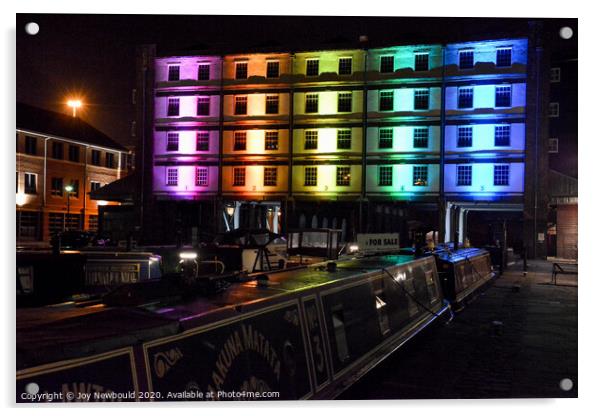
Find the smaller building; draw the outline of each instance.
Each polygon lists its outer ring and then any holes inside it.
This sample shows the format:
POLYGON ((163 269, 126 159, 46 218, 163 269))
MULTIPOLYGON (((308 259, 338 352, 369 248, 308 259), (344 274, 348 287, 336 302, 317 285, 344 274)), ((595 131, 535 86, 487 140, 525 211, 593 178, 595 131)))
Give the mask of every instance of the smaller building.
POLYGON ((89 193, 124 176, 130 163, 131 154, 127 149, 79 118, 42 109, 17 102, 16 121, 16 222, 17 244, 22 245, 48 242, 53 234, 67 229, 96 231, 98 224, 98 206, 111 203, 104 201, 90 200, 89 193))

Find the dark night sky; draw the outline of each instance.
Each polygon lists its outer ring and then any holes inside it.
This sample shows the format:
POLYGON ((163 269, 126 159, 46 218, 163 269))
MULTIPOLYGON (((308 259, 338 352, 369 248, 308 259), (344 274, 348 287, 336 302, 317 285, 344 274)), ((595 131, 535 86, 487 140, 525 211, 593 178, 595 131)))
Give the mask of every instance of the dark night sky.
MULTIPOLYGON (((354 17, 205 16, 131 15, 45 15, 17 14, 17 85, 16 96, 19 101, 56 111, 68 111, 64 103, 68 95, 82 95, 87 107, 81 113, 82 118, 123 144, 131 144, 130 123, 134 116, 134 110, 130 103, 135 77, 135 46, 144 43, 157 43, 159 52, 195 48, 235 48, 243 50, 248 47, 268 45, 283 49, 345 41, 356 41, 359 35, 368 35, 371 43, 397 43, 451 41, 484 38, 496 36, 519 36, 525 32, 528 19, 497 19, 354 17), (27 35, 23 28, 30 21, 40 24, 40 32, 34 36, 27 35)), ((577 33, 577 19, 546 19, 546 28, 551 34, 555 48, 577 48, 577 35, 570 41, 563 41, 556 35, 560 27, 568 25, 577 33)))

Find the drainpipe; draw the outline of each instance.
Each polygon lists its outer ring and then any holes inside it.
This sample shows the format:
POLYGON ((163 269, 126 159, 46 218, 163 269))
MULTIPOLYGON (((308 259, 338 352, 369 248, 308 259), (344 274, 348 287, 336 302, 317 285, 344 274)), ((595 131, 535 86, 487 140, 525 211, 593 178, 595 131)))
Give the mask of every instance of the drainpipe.
MULTIPOLYGON (((82 229, 85 229, 86 213, 86 207, 87 191, 86 193, 87 185, 87 159, 88 147, 86 147, 84 158, 84 163, 83 184, 83 212, 82 225, 82 229)), ((106 151, 105 153, 105 158, 106 156, 106 151)))
POLYGON ((446 222, 447 210, 444 185, 445 179, 445 138, 446 116, 446 75, 445 71, 446 61, 446 47, 443 45, 441 50, 442 56, 441 92, 440 119, 440 143, 439 174, 439 224, 439 242, 444 243, 449 240, 450 236, 446 235, 446 222))
POLYGON ((535 142, 534 151, 535 149, 534 199, 534 213, 533 236, 533 259, 537 258, 538 232, 537 233, 538 219, 538 207, 539 185, 538 177, 539 175, 539 150, 540 140, 539 136, 540 104, 540 78, 542 47, 538 46, 535 48, 536 52, 536 93, 535 142))
MULTIPOLYGON (((220 102, 218 136, 218 183, 217 198, 220 202, 219 205, 219 209, 222 213, 224 209, 222 198, 222 184, 223 176, 222 172, 223 166, 223 150, 224 118, 224 55, 220 55, 220 88, 219 92, 220 102)), ((214 224, 214 230, 216 233, 219 231, 217 218, 214 224)))
POLYGON ((284 221, 282 221, 283 228, 282 233, 286 233, 288 228, 287 226, 289 222, 289 208, 288 210, 289 202, 293 202, 292 181, 293 159, 293 146, 294 124, 294 95, 293 78, 294 54, 291 53, 289 61, 289 69, 291 80, 289 95, 289 122, 288 161, 288 191, 284 209, 285 209, 284 216, 284 221))
POLYGON ((362 181, 359 217, 359 228, 360 232, 364 232, 364 211, 363 206, 366 199, 366 184, 367 162, 367 113, 368 109, 367 104, 367 96, 368 92, 367 81, 368 57, 367 44, 364 48, 364 58, 363 81, 363 103, 362 126, 362 133, 363 137, 362 144, 362 181))
POLYGON ((47 183, 47 143, 50 137, 46 137, 44 140, 44 154, 43 175, 43 203, 42 205, 44 209, 46 207, 47 195, 46 197, 47 183))

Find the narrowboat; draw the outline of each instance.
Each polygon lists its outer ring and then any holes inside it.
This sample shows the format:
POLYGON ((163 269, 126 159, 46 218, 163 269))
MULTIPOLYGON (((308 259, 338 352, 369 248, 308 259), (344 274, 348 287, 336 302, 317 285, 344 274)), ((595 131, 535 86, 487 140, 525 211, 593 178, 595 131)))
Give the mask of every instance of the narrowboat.
POLYGON ((17 309, 17 402, 27 402, 41 400, 74 401, 266 400, 331 399, 336 397, 360 377, 429 326, 450 316, 450 308, 444 297, 434 256, 385 255, 326 262, 252 275, 231 273, 191 283, 172 276, 122 285, 95 303, 72 302, 42 307, 17 309))

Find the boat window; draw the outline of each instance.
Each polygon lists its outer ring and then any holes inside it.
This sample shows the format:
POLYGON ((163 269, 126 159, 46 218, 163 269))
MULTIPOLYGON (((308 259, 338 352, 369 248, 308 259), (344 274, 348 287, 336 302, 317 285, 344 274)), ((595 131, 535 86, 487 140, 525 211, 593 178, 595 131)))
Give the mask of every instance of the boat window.
POLYGON ((347 339, 346 335, 345 324, 342 308, 342 306, 338 306, 336 310, 332 310, 332 321, 333 325, 336 344, 337 353, 339 361, 343 362, 349 358, 349 352, 347 339))
POLYGON ((375 302, 376 310, 378 315, 380 330, 382 335, 385 336, 390 333, 390 328, 388 315, 387 308, 387 304, 384 299, 384 294, 381 290, 375 297, 375 302))

